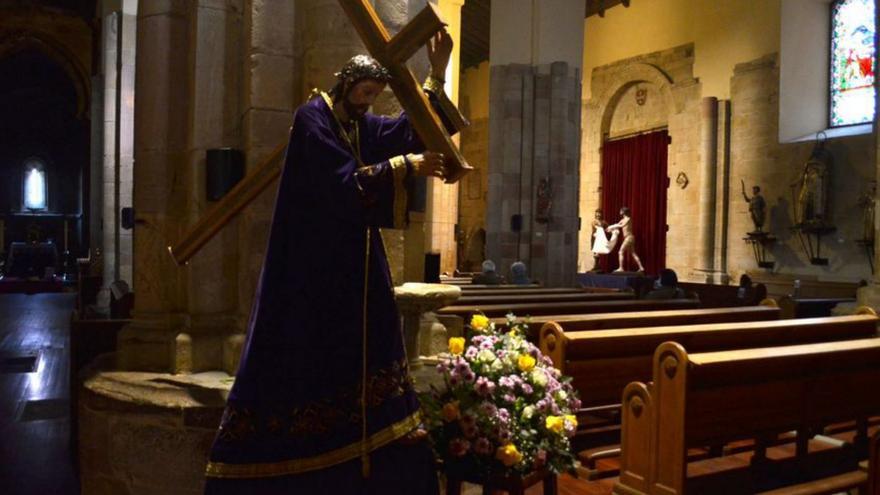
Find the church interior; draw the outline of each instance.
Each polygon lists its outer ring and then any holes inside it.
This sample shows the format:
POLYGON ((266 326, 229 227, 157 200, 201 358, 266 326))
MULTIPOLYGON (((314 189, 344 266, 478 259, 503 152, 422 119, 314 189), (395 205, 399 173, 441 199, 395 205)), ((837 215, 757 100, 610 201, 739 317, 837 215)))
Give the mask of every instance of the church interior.
MULTIPOLYGON (((295 114, 316 89, 331 91, 344 64, 356 54, 369 54, 390 69, 391 79, 369 111, 386 119, 405 113, 425 146, 465 165, 454 179, 414 177, 407 157, 406 227, 380 229, 410 373, 418 394, 451 385, 442 375, 444 359, 461 354, 481 328, 514 329, 507 315, 526 318, 519 327, 539 365, 546 361, 580 398, 569 412, 571 472, 557 473, 554 465, 510 455, 509 439, 484 463, 475 440, 459 439, 457 459, 478 459, 483 472, 457 471, 448 455, 455 450, 428 431, 442 493, 581 494, 880 494, 880 256, 875 253, 880 146, 878 141, 876 0, 0 0, 0 478, 0 494, 205 494, 206 467, 242 357, 251 351, 248 331, 268 269, 267 246, 280 210, 278 177, 288 158, 295 114), (420 84, 431 77, 467 122, 456 136, 448 136, 420 84), (441 23, 454 42, 444 78, 434 77, 425 45, 441 23)), ((335 270, 355 262, 291 259, 302 271, 335 270)), ((277 324, 295 333, 296 321, 277 324)), ((532 400, 522 391, 517 409, 532 400)))

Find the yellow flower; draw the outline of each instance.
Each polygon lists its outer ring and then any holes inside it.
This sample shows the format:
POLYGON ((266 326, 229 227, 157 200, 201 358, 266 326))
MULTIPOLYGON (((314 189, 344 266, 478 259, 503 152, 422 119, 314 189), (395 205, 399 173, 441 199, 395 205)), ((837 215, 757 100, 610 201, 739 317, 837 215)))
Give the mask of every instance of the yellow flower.
POLYGON ((519 356, 518 361, 518 366, 521 371, 526 372, 530 372, 535 366, 536 362, 535 358, 528 354, 524 354, 519 356))
POLYGON ((556 416, 550 416, 546 417, 545 424, 546 428, 551 431, 555 433, 561 433, 564 428, 564 421, 562 417, 556 416))
POLYGON ((456 420, 460 417, 459 405, 458 401, 454 401, 445 404, 442 409, 442 413, 443 419, 447 422, 451 422, 456 420))
POLYGON ((472 316, 470 323, 471 327, 476 330, 484 330, 488 327, 489 323, 489 319, 485 316, 480 314, 476 314, 472 316))
POLYGON ((464 351, 465 345, 465 338, 461 337, 451 337, 448 342, 448 348, 450 353, 454 355, 460 355, 464 351))
POLYGON ((514 444, 506 444, 508 445, 499 446, 496 451, 496 458, 502 462, 505 466, 510 467, 522 461, 523 455, 518 450, 514 444))
POLYGON ((565 415, 564 417, 566 421, 570 423, 572 428, 576 428, 578 424, 577 417, 574 415, 565 415))

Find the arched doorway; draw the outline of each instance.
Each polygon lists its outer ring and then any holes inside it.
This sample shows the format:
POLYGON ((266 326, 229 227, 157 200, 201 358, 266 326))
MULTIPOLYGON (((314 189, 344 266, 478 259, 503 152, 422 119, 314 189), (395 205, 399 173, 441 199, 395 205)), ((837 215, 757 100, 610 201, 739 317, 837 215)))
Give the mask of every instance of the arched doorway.
MULTIPOLYGON (((64 252, 68 252, 68 269, 72 270, 72 259, 88 251, 89 148, 90 130, 89 121, 81 117, 82 91, 71 78, 68 70, 34 44, 22 43, 19 48, 7 50, 0 60, 0 105, 0 225, 0 250, 5 260, 14 242, 42 243, 58 252, 56 271, 65 268, 64 252), (37 197, 37 190, 42 191, 42 198, 37 197)), ((34 275, 45 275, 40 267, 30 267, 42 272, 34 275)))

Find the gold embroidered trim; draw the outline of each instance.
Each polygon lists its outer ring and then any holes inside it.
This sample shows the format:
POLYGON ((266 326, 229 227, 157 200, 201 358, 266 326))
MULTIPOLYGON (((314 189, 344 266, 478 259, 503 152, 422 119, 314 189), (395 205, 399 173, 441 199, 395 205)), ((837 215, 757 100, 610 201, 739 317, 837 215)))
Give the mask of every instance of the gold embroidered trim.
POLYGON ((406 228, 406 223, 407 191, 405 185, 405 181, 407 174, 407 168, 404 156, 400 155, 394 157, 389 160, 393 174, 393 187, 394 191, 393 206, 393 228, 398 229, 406 228))
POLYGON ((410 416, 375 433, 366 439, 314 457, 267 463, 245 464, 234 464, 209 462, 206 469, 206 476, 216 478, 256 478, 293 475, 325 468, 357 458, 365 451, 371 452, 397 440, 418 427, 420 420, 420 413, 416 412, 410 416))
POLYGON ((436 97, 441 111, 452 125, 457 133, 469 125, 469 123, 460 112, 456 106, 450 101, 444 90, 444 83, 430 75, 423 84, 423 90, 432 94, 436 97))

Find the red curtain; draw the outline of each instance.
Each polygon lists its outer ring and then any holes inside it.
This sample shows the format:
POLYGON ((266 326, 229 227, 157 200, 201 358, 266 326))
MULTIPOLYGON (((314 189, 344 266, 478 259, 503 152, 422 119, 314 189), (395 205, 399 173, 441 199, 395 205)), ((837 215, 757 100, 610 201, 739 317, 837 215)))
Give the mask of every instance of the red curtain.
MULTIPOLYGON (((630 138, 605 142, 602 151, 602 207, 605 219, 610 225, 620 220, 619 210, 623 206, 628 206, 632 213, 633 231, 636 238, 636 252, 644 264, 647 274, 656 275, 665 265, 667 198, 668 179, 667 174, 667 157, 668 135, 665 130, 630 138)), ((618 252, 616 248, 607 258, 603 267, 609 271, 618 268, 618 252)), ((625 269, 633 271, 638 268, 630 255, 625 258, 625 269)), ((622 237, 618 242, 618 247, 622 242, 622 237)))

